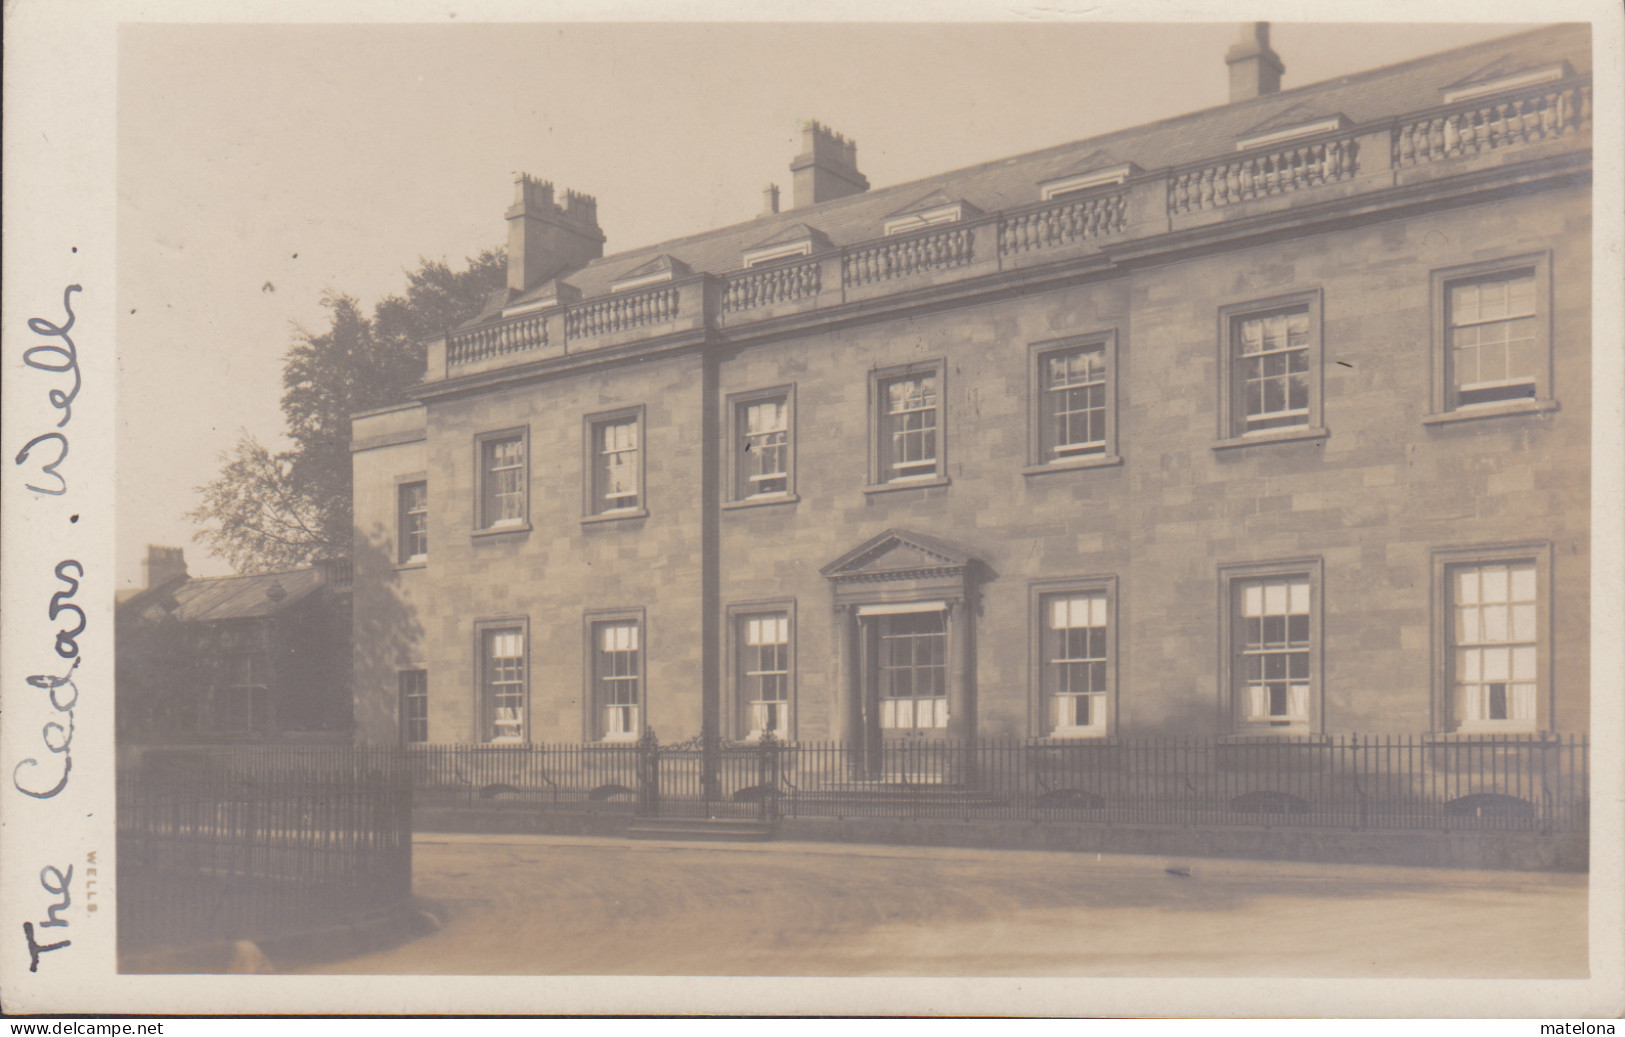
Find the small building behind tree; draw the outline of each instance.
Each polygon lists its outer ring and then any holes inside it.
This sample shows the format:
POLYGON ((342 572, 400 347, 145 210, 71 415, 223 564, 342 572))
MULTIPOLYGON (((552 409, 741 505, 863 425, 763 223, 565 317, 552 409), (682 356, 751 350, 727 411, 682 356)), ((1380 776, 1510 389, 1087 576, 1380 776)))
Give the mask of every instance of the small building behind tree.
POLYGON ((337 561, 259 574, 194 579, 187 572, 182 549, 151 546, 146 560, 147 586, 119 602, 116 613, 118 732, 125 744, 205 742, 273 743, 347 740, 351 726, 351 603, 349 562, 337 561))

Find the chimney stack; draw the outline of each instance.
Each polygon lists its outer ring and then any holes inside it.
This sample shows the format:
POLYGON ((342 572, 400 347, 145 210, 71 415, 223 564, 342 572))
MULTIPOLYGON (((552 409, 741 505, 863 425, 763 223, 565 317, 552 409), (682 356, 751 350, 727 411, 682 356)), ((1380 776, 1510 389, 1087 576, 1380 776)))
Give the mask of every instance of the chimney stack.
POLYGON ((1225 59, 1229 72, 1230 101, 1233 103, 1279 92, 1284 66, 1280 58, 1269 46, 1269 22, 1255 22, 1244 29, 1242 39, 1228 50, 1225 59))
POLYGON ((602 257, 605 238, 598 225, 595 198, 567 190, 563 207, 555 203, 553 184, 522 174, 516 180, 516 198, 506 213, 509 229, 507 254, 508 270, 508 287, 513 294, 523 293, 555 277, 602 257))
POLYGON ((763 207, 762 216, 776 215, 780 209, 780 190, 777 184, 771 183, 764 188, 763 195, 763 207))
POLYGON ((187 566, 182 548, 149 545, 147 556, 143 563, 145 578, 145 587, 151 589, 188 576, 187 566))
POLYGON ((855 154, 857 145, 814 120, 805 125, 803 139, 804 152, 794 159, 790 167, 793 175, 793 208, 798 209, 821 202, 857 194, 869 190, 869 182, 857 169, 855 154))

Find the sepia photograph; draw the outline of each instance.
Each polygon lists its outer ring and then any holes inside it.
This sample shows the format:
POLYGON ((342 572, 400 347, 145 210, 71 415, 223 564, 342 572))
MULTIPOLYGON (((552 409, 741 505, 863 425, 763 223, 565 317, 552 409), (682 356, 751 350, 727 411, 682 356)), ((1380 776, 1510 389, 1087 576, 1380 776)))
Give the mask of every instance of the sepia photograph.
MULTIPOLYGON (((7 675, 36 704, 95 697, 110 753, 72 771, 37 746, 7 761, 22 816, 95 766, 111 812, 101 858, 39 879, 67 899, 99 865, 110 975, 209 984, 342 977, 893 979, 1495 981, 1506 998, 1537 982, 1606 979, 1594 917, 1593 802, 1617 826, 1618 795, 1593 793, 1594 690, 1616 721, 1620 673, 1599 670, 1597 548, 1619 519, 1598 509, 1597 421, 1618 424, 1618 388, 1593 357, 1595 255, 1616 233, 1593 218, 1595 104, 1593 61, 1618 63, 1618 19, 1429 20, 1327 22, 1216 5, 1187 20, 977 20, 912 10, 907 20, 640 20, 436 15, 421 22, 129 20, 114 27, 114 284, 28 299, 28 354, 6 347, 37 403, 72 364, 75 307, 108 306, 97 392, 111 395, 110 576, 78 563, 99 655, 84 671, 61 637, 7 675)), ((777 1014, 975 1014, 853 996, 837 981, 816 1005, 786 995, 777 1014)), ((43 435, 16 458, 6 507, 54 507, 43 435)), ((67 958, 44 918, 28 860, 29 973, 67 958)), ((1312 1001, 1252 1001, 1235 985, 1229 1000, 1147 1014, 1317 1013, 1312 1001)), ((436 1011, 547 1013, 568 1002, 464 996, 448 985, 436 1011)), ((1472 1014, 1459 998, 1429 1011, 1399 984, 1340 1014, 1472 1014)), ((727 997, 661 1000, 657 984, 640 1000, 598 1000, 593 1012, 734 1010, 727 997)), ((399 1012, 404 1003, 360 984, 352 1011, 399 1012)), ((1068 1015, 1116 1004, 1072 982, 1068 1015)))

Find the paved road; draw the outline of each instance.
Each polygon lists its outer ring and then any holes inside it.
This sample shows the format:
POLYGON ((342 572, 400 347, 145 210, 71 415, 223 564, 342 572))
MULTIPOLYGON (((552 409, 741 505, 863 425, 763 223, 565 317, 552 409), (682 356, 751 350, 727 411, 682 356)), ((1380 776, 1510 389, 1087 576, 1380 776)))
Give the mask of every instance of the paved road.
POLYGON ((1007 851, 788 843, 715 845, 588 838, 425 834, 416 841, 416 892, 444 924, 439 933, 393 950, 306 971, 355 974, 576 974, 1034 976, 1573 977, 1586 975, 1586 881, 1584 876, 1007 851))

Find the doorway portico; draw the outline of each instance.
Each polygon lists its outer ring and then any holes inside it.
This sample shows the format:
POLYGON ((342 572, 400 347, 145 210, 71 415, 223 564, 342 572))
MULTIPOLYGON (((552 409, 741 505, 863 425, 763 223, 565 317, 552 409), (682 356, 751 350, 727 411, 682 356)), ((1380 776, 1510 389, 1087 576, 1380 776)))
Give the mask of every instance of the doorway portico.
POLYGON ((879 758, 887 745, 934 739, 962 739, 975 737, 974 587, 970 576, 975 562, 964 549, 926 535, 894 529, 876 536, 820 570, 831 582, 839 644, 842 687, 840 725, 842 740, 862 754, 879 758))

